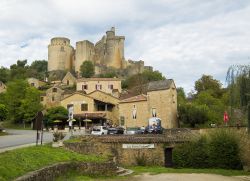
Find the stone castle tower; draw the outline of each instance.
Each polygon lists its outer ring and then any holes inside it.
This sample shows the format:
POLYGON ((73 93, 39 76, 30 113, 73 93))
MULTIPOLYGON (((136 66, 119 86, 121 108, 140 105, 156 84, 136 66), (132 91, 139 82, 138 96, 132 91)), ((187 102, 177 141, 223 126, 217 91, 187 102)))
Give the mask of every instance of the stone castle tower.
POLYGON ((110 31, 109 29, 104 36, 95 44, 87 40, 80 41, 76 42, 76 50, 70 45, 70 41, 68 38, 58 37, 51 39, 51 43, 48 47, 48 71, 67 70, 73 70, 76 72, 80 72, 80 67, 84 61, 91 61, 95 65, 96 73, 100 73, 100 67, 111 67, 120 70, 125 69, 129 67, 131 72, 137 73, 141 73, 144 69, 144 62, 142 61, 136 62, 138 61, 126 61, 124 57, 124 44, 125 36, 116 36, 114 27, 112 27, 110 31))

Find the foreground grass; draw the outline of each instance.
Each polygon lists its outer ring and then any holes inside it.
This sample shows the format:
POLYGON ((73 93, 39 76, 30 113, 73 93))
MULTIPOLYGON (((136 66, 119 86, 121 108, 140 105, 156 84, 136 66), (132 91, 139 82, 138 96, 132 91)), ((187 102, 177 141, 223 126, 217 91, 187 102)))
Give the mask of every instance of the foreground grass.
POLYGON ((17 177, 26 174, 26 173, 55 163, 69 161, 80 161, 97 162, 101 162, 105 160, 105 158, 92 155, 82 155, 74 152, 68 151, 62 148, 53 148, 48 145, 44 146, 35 146, 8 151, 0 154, 0 180, 12 180, 17 177))
POLYGON ((250 172, 242 171, 244 170, 234 170, 216 169, 202 169, 184 168, 174 168, 156 167, 147 167, 137 166, 128 168, 134 171, 134 174, 149 173, 153 174, 170 173, 199 173, 216 174, 226 176, 233 176, 246 175, 250 175, 250 172))

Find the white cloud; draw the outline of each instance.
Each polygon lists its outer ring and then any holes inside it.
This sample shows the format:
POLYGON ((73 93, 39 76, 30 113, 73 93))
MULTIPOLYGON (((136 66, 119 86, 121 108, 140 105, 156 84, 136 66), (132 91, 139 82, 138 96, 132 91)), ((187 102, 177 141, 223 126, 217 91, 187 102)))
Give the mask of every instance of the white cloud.
POLYGON ((227 68, 233 64, 246 64, 250 62, 250 25, 249 21, 250 17, 250 2, 245 0, 214 0, 208 1, 202 0, 158 0, 154 1, 144 0, 105 0, 101 1, 97 0, 47 0, 43 1, 23 0, 0 0, 0 65, 5 66, 9 66, 17 61, 17 59, 28 59, 29 63, 36 59, 47 59, 47 46, 51 38, 55 36, 64 36, 70 38, 74 47, 76 41, 87 39, 94 42, 98 40, 111 26, 116 26, 118 30, 117 34, 126 36, 126 45, 125 49, 126 57, 137 60, 141 59, 145 61, 147 65, 152 65, 157 69, 164 73, 168 78, 172 78, 176 81, 176 85, 184 87, 186 91, 190 91, 194 85, 194 81, 201 77, 202 74, 209 74, 220 80, 224 83, 225 76, 227 68))

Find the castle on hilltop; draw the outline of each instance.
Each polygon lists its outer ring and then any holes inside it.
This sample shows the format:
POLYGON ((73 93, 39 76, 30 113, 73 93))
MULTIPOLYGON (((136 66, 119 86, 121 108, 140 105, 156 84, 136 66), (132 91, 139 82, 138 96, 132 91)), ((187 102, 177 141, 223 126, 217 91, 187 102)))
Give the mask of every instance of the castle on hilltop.
POLYGON ((110 31, 109 29, 104 36, 95 44, 87 40, 80 41, 76 42, 76 48, 72 47, 68 38, 60 37, 51 38, 51 42, 48 46, 48 70, 49 72, 61 70, 65 71, 69 71, 74 70, 78 76, 81 64, 85 61, 91 61, 95 66, 95 74, 99 74, 104 73, 109 68, 124 72, 129 75, 143 72, 146 69, 152 69, 152 67, 144 66, 144 61, 138 61, 126 60, 124 54, 124 44, 125 36, 116 36, 114 27, 112 27, 110 31))

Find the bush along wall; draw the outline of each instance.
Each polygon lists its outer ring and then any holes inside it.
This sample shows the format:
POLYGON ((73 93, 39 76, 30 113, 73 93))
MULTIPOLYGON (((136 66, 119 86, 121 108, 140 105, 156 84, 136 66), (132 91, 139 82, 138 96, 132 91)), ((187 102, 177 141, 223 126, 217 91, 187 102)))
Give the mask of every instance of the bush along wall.
POLYGON ((173 159, 175 167, 198 168, 213 168, 236 169, 242 169, 242 164, 240 158, 239 140, 235 134, 229 131, 225 130, 218 131, 214 131, 207 135, 204 135, 199 138, 193 139, 191 142, 182 144, 175 147, 173 151, 173 159))

